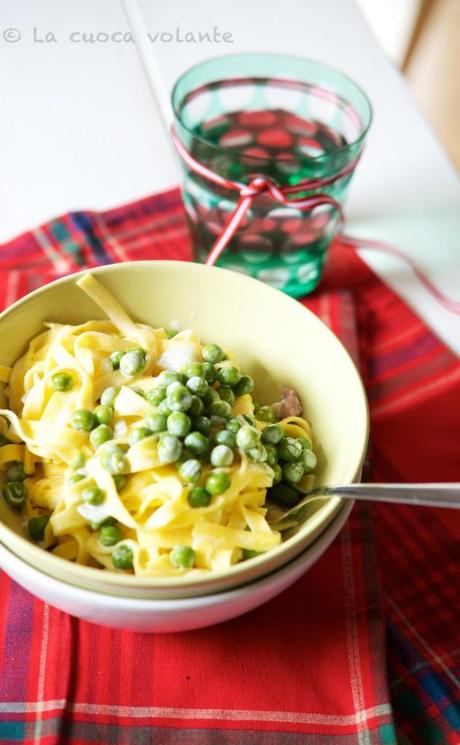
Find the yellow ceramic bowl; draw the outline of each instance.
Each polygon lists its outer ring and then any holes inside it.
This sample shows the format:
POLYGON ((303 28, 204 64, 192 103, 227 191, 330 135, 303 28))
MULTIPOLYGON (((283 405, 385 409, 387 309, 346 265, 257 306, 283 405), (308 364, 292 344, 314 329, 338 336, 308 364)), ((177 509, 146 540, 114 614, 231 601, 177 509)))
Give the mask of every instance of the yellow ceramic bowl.
MULTIPOLYGON (((301 397, 306 417, 311 421, 320 457, 319 483, 345 484, 359 479, 368 438, 368 415, 366 399, 360 378, 347 352, 323 323, 296 301, 258 281, 230 271, 181 262, 153 261, 118 264, 91 270, 135 319, 156 326, 170 327, 175 321, 185 328, 194 328, 204 340, 214 341, 233 351, 244 370, 256 379, 256 399, 266 402, 278 400, 280 383, 296 390, 301 397)), ((299 531, 272 551, 220 573, 210 573, 208 577, 143 578, 81 566, 50 554, 21 536, 20 515, 0 500, 0 541, 13 552, 44 572, 76 586, 122 596, 160 598, 189 597, 216 592, 243 584, 273 571, 305 550, 338 514, 343 505, 339 498, 312 504, 299 531)), ((75 284, 77 274, 45 286, 16 303, 0 315, 0 363, 10 365, 23 353, 29 340, 41 331, 44 320, 74 324, 103 317, 100 310, 75 284)))

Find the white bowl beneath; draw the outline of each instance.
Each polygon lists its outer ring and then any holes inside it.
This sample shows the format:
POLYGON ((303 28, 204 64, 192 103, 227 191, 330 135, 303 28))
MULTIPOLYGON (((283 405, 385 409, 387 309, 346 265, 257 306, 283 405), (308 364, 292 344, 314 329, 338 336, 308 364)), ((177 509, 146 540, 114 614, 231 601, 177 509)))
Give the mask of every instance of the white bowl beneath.
POLYGON ((267 602, 286 589, 305 573, 324 553, 345 524, 352 507, 352 502, 345 504, 338 514, 316 541, 307 548, 302 554, 280 569, 260 579, 232 590, 199 597, 167 600, 137 599, 102 594, 70 585, 43 573, 21 559, 0 543, 0 566, 11 577, 35 596, 65 612, 90 622, 114 628, 139 632, 177 632, 210 626, 237 617, 267 602))

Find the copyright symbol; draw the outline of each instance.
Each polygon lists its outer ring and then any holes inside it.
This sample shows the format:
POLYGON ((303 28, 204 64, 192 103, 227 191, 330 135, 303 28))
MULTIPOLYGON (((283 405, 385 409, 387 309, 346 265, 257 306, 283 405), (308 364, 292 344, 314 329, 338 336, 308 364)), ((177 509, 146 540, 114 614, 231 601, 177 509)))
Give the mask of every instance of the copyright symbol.
POLYGON ((3 38, 5 42, 12 43, 18 42, 21 38, 21 34, 19 30, 15 28, 8 28, 3 31, 3 38))

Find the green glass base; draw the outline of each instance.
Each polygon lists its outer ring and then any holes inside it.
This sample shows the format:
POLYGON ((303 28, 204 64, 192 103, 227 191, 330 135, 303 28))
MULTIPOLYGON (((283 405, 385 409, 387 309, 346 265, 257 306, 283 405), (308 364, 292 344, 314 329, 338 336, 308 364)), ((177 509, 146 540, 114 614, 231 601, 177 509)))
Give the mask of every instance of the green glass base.
MULTIPOLYGON (((317 247, 314 253, 307 250, 302 250, 284 260, 279 254, 271 257, 262 258, 258 253, 249 257, 247 252, 243 254, 226 252, 218 259, 217 266, 251 276, 293 297, 298 298, 309 294, 315 289, 320 281, 326 253, 326 246, 317 247)), ((207 251, 201 250, 195 258, 204 263, 207 257, 207 251)))

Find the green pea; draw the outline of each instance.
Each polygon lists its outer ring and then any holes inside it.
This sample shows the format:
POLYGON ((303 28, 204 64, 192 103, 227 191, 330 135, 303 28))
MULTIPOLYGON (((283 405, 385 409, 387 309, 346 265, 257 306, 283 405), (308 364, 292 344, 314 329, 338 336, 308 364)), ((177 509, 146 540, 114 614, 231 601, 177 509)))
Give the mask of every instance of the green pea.
POLYGON ((172 413, 172 410, 169 405, 167 401, 167 399, 165 399, 159 404, 158 408, 159 412, 167 417, 172 413))
POLYGON ((191 507, 194 508, 207 507, 211 503, 212 497, 210 493, 203 487, 198 486, 193 488, 190 492, 188 496, 188 501, 191 507))
POLYGON ((106 454, 115 453, 125 455, 129 449, 129 445, 124 443, 119 443, 112 441, 108 441, 101 446, 100 454, 104 455, 106 454))
POLYGON ((254 550, 246 549, 242 549, 242 560, 247 560, 259 556, 261 552, 258 552, 254 550))
POLYGON ((108 424, 112 421, 113 417, 114 411, 112 406, 106 405, 101 404, 94 409, 94 414, 99 424, 108 424))
POLYGON ((234 455, 232 449, 226 445, 218 445, 211 450, 210 460, 212 465, 216 467, 226 467, 232 464, 234 459, 234 455))
POLYGON ((146 356, 144 350, 135 350, 124 353, 120 361, 120 372, 126 377, 132 377, 139 374, 145 368, 146 362, 146 356))
POLYGON ((239 420, 235 418, 231 418, 226 424, 226 429, 232 433, 236 435, 239 430, 240 430, 242 425, 240 421, 239 420))
POLYGON ((29 519, 27 527, 28 534, 31 539, 35 541, 44 541, 45 531, 46 527, 49 521, 49 517, 45 516, 37 516, 29 519))
POLYGON ((278 461, 278 455, 277 450, 275 446, 271 444, 266 444, 265 447, 267 453, 267 457, 266 461, 268 465, 272 467, 276 465, 278 461))
POLYGON ((166 389, 166 393, 167 397, 172 395, 177 391, 182 391, 185 387, 185 390, 187 390, 182 382, 178 381, 174 381, 168 385, 166 389))
POLYGON ((185 386, 178 382, 169 385, 167 389, 167 404, 171 411, 187 411, 190 407, 192 403, 192 397, 190 391, 185 386))
POLYGON ((275 485, 281 482, 283 473, 282 470, 281 465, 277 464, 272 467, 274 472, 273 485, 275 485))
POLYGON ((186 378, 190 379, 194 377, 198 377, 202 378, 204 376, 203 363, 197 362, 193 362, 186 365, 181 371, 186 377, 186 378))
MULTIPOLYGON (((139 353, 145 357, 147 353, 145 349, 141 347, 138 347, 129 351, 134 351, 139 353)), ((126 352, 125 353, 126 355, 126 352)))
POLYGON ((142 426, 137 428, 130 434, 129 438, 129 442, 131 446, 132 446, 144 439, 152 435, 152 431, 146 427, 142 426))
POLYGON ((15 507, 21 506, 25 499, 26 495, 26 489, 23 483, 19 481, 13 481, 6 484, 3 488, 3 495, 6 501, 10 506, 15 507))
POLYGON ((116 490, 119 491, 123 488, 127 481, 126 476, 125 476, 121 474, 113 474, 112 477, 116 490))
POLYGON ((256 425, 255 424, 255 418, 252 416, 244 414, 243 416, 242 414, 242 419, 252 426, 256 425))
POLYGON ((278 455, 281 460, 290 462, 297 460, 300 456, 302 452, 302 446, 300 442, 296 439, 291 437, 284 437, 279 444, 278 449, 278 455))
POLYGON ((166 395, 166 386, 160 385, 150 390, 147 394, 147 399, 152 406, 157 406, 165 399, 166 395))
POLYGON ((217 432, 215 436, 215 441, 220 445, 225 445, 230 448, 236 448, 236 439, 235 434, 227 430, 222 430, 217 432))
POLYGON ((231 408, 230 404, 222 400, 217 400, 219 401, 214 401, 209 405, 208 409, 210 416, 217 416, 226 419, 230 418, 231 414, 231 408))
POLYGON ((268 458, 268 455, 266 447, 263 444, 259 443, 255 446, 247 450, 247 453, 250 458, 256 462, 261 463, 266 462, 268 458))
POLYGON ((24 481, 26 477, 24 470, 24 461, 13 461, 8 465, 5 476, 8 482, 24 481))
POLYGON ((104 390, 101 396, 100 400, 102 405, 113 406, 116 398, 120 391, 120 387, 110 386, 104 390))
POLYGON ((202 352, 202 357, 204 361, 214 364, 224 360, 226 356, 222 349, 218 345, 212 344, 208 344, 203 347, 202 352))
POLYGON ((280 503, 284 506, 292 506, 296 505, 299 501, 301 496, 298 491, 291 487, 285 484, 281 483, 272 487, 269 492, 270 498, 275 500, 280 503))
POLYGON ((66 373, 57 373, 52 376, 51 384, 55 391, 66 392, 72 389, 74 385, 74 380, 72 376, 66 373))
POLYGON ((192 452, 197 455, 203 455, 208 451, 209 447, 209 440, 205 435, 198 431, 193 431, 185 437, 184 443, 187 448, 192 452))
POLYGON ((240 396, 251 393, 254 388, 254 381, 252 377, 245 375, 243 375, 238 382, 234 385, 233 389, 235 396, 240 396))
POLYGON ((77 473, 75 474, 73 474, 69 479, 69 483, 74 484, 79 482, 85 479, 87 477, 83 474, 77 473))
POLYGON ((238 447, 244 450, 248 450, 257 446, 260 442, 261 434, 256 428, 251 426, 252 425, 244 424, 239 430, 236 435, 236 440, 238 447))
POLYGON ((213 402, 220 401, 220 397, 216 390, 212 388, 209 387, 202 399, 205 406, 209 407, 213 402))
POLYGON ((124 453, 121 451, 110 451, 103 454, 101 461, 104 467, 111 475, 122 474, 127 472, 129 468, 129 464, 124 453))
POLYGON ((211 426, 211 422, 209 418, 204 416, 198 416, 193 423, 194 430, 205 435, 209 434, 211 426))
POLYGON ((91 485, 84 489, 82 493, 82 497, 84 501, 92 505, 100 505, 104 500, 104 492, 96 485, 91 485))
POLYGON ((162 432, 166 430, 167 422, 167 417, 165 414, 158 412, 152 414, 145 419, 145 427, 154 433, 162 432))
POLYGON ((184 413, 180 411, 175 411, 167 418, 167 429, 169 433, 178 437, 185 437, 190 430, 191 426, 191 418, 184 413))
POLYGON ((179 382, 184 383, 185 381, 185 376, 175 371, 171 370, 165 370, 160 373, 157 379, 161 386, 165 386, 167 388, 171 383, 175 382, 179 382))
POLYGON ((272 406, 263 406, 258 409, 256 414, 256 418, 260 421, 270 422, 271 423, 275 421, 276 417, 272 406))
POLYGON ((299 462, 287 462, 283 467, 283 477, 287 482, 296 484, 301 480, 304 474, 304 470, 303 465, 299 462))
POLYGON ((262 442, 271 444, 276 445, 284 438, 284 433, 283 428, 276 424, 272 425, 268 425, 262 432, 262 442))
POLYGON ((113 439, 113 432, 112 428, 105 424, 99 424, 90 434, 90 441, 92 445, 96 448, 109 440, 113 439))
POLYGON ((124 544, 119 544, 114 550, 112 554, 112 562, 115 568, 120 569, 132 569, 134 557, 132 549, 128 545, 124 544))
POLYGON ((71 467, 75 470, 77 470, 81 468, 85 465, 86 459, 84 453, 80 451, 75 456, 72 460, 70 464, 71 467))
POLYGON ((179 333, 179 331, 175 329, 164 329, 166 335, 168 339, 171 339, 179 333))
POLYGON ((304 449, 299 459, 306 473, 310 473, 316 467, 317 463, 317 459, 315 454, 310 450, 304 449))
POLYGON ((209 362, 202 362, 203 370, 203 375, 209 384, 212 384, 216 379, 216 371, 214 365, 209 362))
POLYGON ((218 393, 221 399, 229 404, 230 406, 233 405, 235 399, 235 395, 231 388, 227 386, 219 386, 218 393))
POLYGON ((237 367, 231 366, 226 366, 219 369, 217 373, 217 378, 220 383, 224 385, 230 386, 234 386, 239 382, 241 378, 241 374, 237 367))
POLYGON ((201 399, 196 395, 192 395, 192 402, 190 407, 188 410, 188 414, 193 417, 197 417, 201 416, 204 410, 204 405, 201 399))
POLYGON ((114 525, 115 523, 114 519, 112 517, 108 517, 98 521, 90 521, 90 525, 91 529, 95 531, 100 530, 103 526, 108 525, 114 525))
POLYGON ((303 449, 306 450, 312 450, 313 448, 313 444, 311 440, 309 438, 305 437, 299 437, 298 440, 301 444, 303 449))
POLYGON ((113 370, 118 370, 120 366, 120 362, 125 353, 121 350, 117 350, 117 351, 112 352, 109 357, 109 361, 111 365, 113 370))
POLYGON ((101 447, 99 451, 99 455, 103 457, 106 455, 110 455, 110 453, 116 453, 119 455, 126 455, 129 449, 129 445, 126 445, 126 443, 117 442, 113 442, 113 440, 107 440, 101 447))
POLYGON ((201 463, 196 459, 186 459, 181 465, 179 469, 179 473, 185 480, 193 483, 194 482, 198 481, 201 475, 202 469, 201 463))
POLYGON ((213 496, 219 495, 226 491, 230 487, 231 481, 230 477, 227 473, 219 472, 214 472, 207 478, 205 486, 206 490, 213 496))
POLYGON ((205 378, 197 376, 192 376, 194 377, 189 378, 186 384, 190 391, 195 394, 201 397, 205 395, 208 389, 209 385, 205 378))
POLYGON ((89 432, 97 425, 97 420, 95 416, 91 411, 84 409, 79 409, 73 412, 71 423, 73 428, 84 431, 89 432))
POLYGON ((194 566, 196 558, 195 551, 191 547, 182 545, 178 545, 173 548, 169 555, 170 561, 173 566, 177 568, 190 568, 194 566))
POLYGON ((165 464, 176 462, 180 458, 182 450, 182 444, 178 438, 170 434, 165 434, 161 435, 158 445, 158 456, 160 463, 165 464))
POLYGON ((115 525, 103 525, 100 530, 99 541, 103 546, 108 547, 117 544, 121 539, 121 533, 119 528, 115 525))

